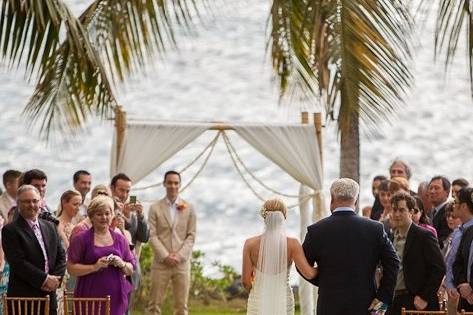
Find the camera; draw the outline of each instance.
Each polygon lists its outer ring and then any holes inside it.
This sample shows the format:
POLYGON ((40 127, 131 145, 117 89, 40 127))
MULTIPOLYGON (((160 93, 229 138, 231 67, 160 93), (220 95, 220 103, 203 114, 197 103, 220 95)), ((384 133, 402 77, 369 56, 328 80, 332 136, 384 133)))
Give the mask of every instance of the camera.
POLYGON ((59 225, 59 220, 52 214, 50 212, 44 211, 45 212, 41 212, 38 217, 41 219, 54 223, 55 225, 59 225))

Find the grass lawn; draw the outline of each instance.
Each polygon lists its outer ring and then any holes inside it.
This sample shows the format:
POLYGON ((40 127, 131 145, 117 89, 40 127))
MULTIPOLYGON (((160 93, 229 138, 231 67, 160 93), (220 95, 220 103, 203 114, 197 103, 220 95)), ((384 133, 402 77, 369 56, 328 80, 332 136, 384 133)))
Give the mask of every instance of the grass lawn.
MULTIPOLYGON (((202 301, 197 301, 191 300, 189 304, 189 314, 194 315, 237 315, 246 314, 246 300, 240 299, 234 299, 226 302, 218 301, 211 301, 208 305, 203 303, 202 301)), ((166 303, 162 313, 165 315, 172 315, 172 308, 170 304, 166 303)), ((144 314, 142 310, 136 310, 132 311, 133 315, 142 315, 144 314)), ((301 313, 297 309, 295 315, 299 315, 301 313)))

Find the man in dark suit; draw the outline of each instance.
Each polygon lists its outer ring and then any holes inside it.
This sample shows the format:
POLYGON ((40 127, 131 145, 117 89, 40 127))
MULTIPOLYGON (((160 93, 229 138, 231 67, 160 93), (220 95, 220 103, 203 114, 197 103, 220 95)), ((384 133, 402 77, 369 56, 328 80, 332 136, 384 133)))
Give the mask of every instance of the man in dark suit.
POLYGON ((354 210, 359 191, 359 186, 354 180, 343 178, 335 181, 331 187, 331 207, 332 215, 308 227, 308 231, 303 244, 304 253, 310 265, 317 264, 319 271, 317 277, 308 281, 319 287, 318 294, 317 315, 366 315, 371 308, 381 302, 391 304, 397 274, 399 266, 399 260, 390 241, 385 233, 381 223, 359 217, 354 210), (376 288, 375 276, 376 268, 380 262, 384 273, 379 288, 376 288))
POLYGON ((56 315, 57 304, 55 291, 59 286, 65 271, 66 264, 65 253, 55 227, 52 223, 38 218, 41 198, 39 191, 32 185, 23 185, 18 189, 17 198, 19 215, 2 229, 2 244, 5 255, 10 267, 10 276, 7 295, 14 297, 41 297, 49 295, 51 300, 50 305, 50 314, 56 315))
POLYGON ((439 310, 439 304, 437 293, 445 273, 445 263, 437 241, 432 233, 414 224, 411 217, 415 207, 415 199, 407 193, 402 191, 395 194, 391 199, 392 207, 392 218, 396 229, 394 235, 394 247, 398 255, 401 259, 401 267, 397 277, 394 298, 392 305, 388 309, 387 315, 396 315, 401 314, 401 307, 412 310, 439 310))
POLYGON ((448 226, 447 219, 446 220, 445 210, 447 203, 451 185, 449 181, 446 177, 442 176, 436 176, 431 179, 429 186, 429 196, 431 203, 433 207, 429 214, 432 220, 433 226, 437 230, 438 240, 441 250, 444 246, 445 241, 452 231, 448 226))

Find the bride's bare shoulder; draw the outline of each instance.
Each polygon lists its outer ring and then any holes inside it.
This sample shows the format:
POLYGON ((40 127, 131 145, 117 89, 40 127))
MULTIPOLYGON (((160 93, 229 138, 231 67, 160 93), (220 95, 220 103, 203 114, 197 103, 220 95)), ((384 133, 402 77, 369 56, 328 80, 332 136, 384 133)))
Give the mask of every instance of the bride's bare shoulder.
POLYGON ((261 237, 261 235, 257 235, 259 236, 256 236, 246 239, 245 243, 245 247, 252 247, 257 245, 258 244, 259 244, 261 237))
POLYGON ((301 246, 300 242, 297 238, 287 237, 288 242, 288 246, 293 247, 297 246, 301 246))

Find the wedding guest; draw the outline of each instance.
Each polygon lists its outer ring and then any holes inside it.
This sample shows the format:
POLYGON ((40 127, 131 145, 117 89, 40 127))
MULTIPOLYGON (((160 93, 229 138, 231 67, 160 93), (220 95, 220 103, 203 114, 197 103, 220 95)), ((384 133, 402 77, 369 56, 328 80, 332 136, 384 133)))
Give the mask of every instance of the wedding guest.
POLYGON ((17 192, 18 216, 2 229, 2 244, 5 255, 10 267, 10 277, 8 285, 8 296, 17 297, 39 297, 50 296, 50 314, 55 315, 57 311, 56 290, 59 286, 65 271, 65 254, 55 227, 51 222, 39 218, 41 197, 39 192, 33 185, 21 185, 17 192))
MULTIPOLYGON (((0 278, 0 297, 2 297, 7 294, 9 275, 10 272, 8 263, 6 262, 4 252, 0 242, 0 269, 1 273, 0 278)), ((8 222, 4 220, 3 217, 0 217, 0 232, 4 225, 8 222)), ((0 298, 0 315, 3 314, 3 298, 0 298)), ((1 234, 0 236, 0 240, 1 242, 1 234)))
MULTIPOLYGON (((83 220, 76 224, 71 232, 71 234, 70 238, 71 238, 78 234, 79 232, 87 230, 91 228, 92 224, 89 217, 87 217, 83 219, 83 220)), ((111 193, 109 188, 105 185, 99 184, 94 187, 91 193, 91 200, 95 199, 98 196, 107 196, 111 197, 111 193)))
MULTIPOLYGON (((67 251, 70 241, 71 234, 74 227, 74 220, 77 216, 82 200, 82 196, 78 191, 72 190, 68 190, 62 194, 60 200, 60 205, 58 211, 58 217, 59 223, 57 227, 58 233, 61 239, 64 250, 67 251)), ((75 278, 70 276, 68 272, 66 272, 63 278, 61 285, 57 291, 58 309, 58 314, 64 314, 63 305, 63 295, 65 290, 70 291, 74 289, 75 283, 75 278)))
POLYGON ((425 214, 421 199, 418 197, 414 197, 415 203, 415 205, 411 213, 412 217, 412 221, 419 226, 429 231, 430 232, 437 238, 437 231, 433 227, 429 218, 425 214))
POLYGON ((445 214, 445 209, 450 191, 451 186, 449 181, 446 177, 442 176, 436 176, 431 179, 429 186, 429 195, 431 203, 433 207, 430 213, 432 222, 434 227, 437 231, 439 244, 442 250, 445 241, 447 237, 452 231, 448 226, 445 214))
POLYGON ((46 212, 52 214, 53 210, 47 205, 45 197, 47 188, 47 175, 41 170, 37 169, 33 169, 23 173, 19 181, 19 186, 26 185, 31 185, 35 187, 39 191, 41 199, 40 202, 40 213, 46 212))
POLYGON ((429 218, 431 217, 430 212, 430 211, 432 207, 430 200, 429 193, 429 182, 427 181, 422 181, 418 186, 417 194, 422 201, 422 203, 424 207, 425 213, 429 218))
POLYGON ((451 282, 449 287, 447 285, 447 281, 453 282, 453 278, 448 279, 449 275, 451 276, 452 261, 456 253, 458 245, 459 240, 456 240, 456 244, 454 244, 454 238, 456 234, 460 233, 459 227, 462 223, 461 219, 456 212, 455 207, 455 202, 449 202, 446 208, 447 221, 450 229, 454 230, 447 238, 443 251, 444 256, 447 267, 446 275, 443 282, 439 295, 446 303, 448 315, 457 315, 457 311, 459 299, 458 293, 451 282), (454 294, 448 294, 448 289, 454 288, 454 294), (455 246, 455 250, 453 252, 452 247, 455 246), (449 254, 452 252, 453 255, 449 254))
POLYGON ((179 196, 179 190, 181 186, 181 175, 175 171, 169 171, 165 173, 163 185, 166 190, 166 196, 151 206, 148 215, 150 230, 150 245, 154 255, 151 274, 151 284, 150 299, 148 305, 147 314, 155 315, 162 314, 162 307, 169 282, 171 282, 174 291, 174 315, 188 315, 188 309, 187 303, 190 285, 190 269, 192 254, 196 233, 196 214, 193 206, 179 196))
POLYGON ((393 195, 400 191, 404 191, 409 193, 410 191, 409 187, 409 183, 407 179, 403 177, 392 177, 389 181, 389 190, 392 196, 393 195))
POLYGON ((111 295, 111 315, 124 315, 128 305, 128 296, 132 288, 131 283, 124 278, 131 275, 136 266, 136 260, 129 248, 127 240, 119 233, 114 232, 110 227, 113 210, 113 202, 110 197, 100 196, 92 200, 88 208, 88 216, 92 223, 92 228, 81 233, 72 238, 68 251, 67 271, 77 277, 77 284, 74 293, 75 297, 103 297, 107 295, 111 295))
POLYGON ((3 184, 5 188, 5 192, 0 196, 0 214, 3 218, 5 222, 8 220, 8 212, 12 207, 16 206, 16 194, 17 192, 19 179, 21 175, 21 172, 16 170, 7 170, 3 175, 3 184))
POLYGON ((449 290, 449 296, 460 295, 459 309, 463 309, 470 312, 473 311, 473 285, 471 277, 471 249, 473 237, 473 188, 462 188, 456 196, 455 201, 454 213, 460 218, 463 224, 453 236, 450 253, 455 256, 452 266, 452 276, 447 275, 447 280, 454 278, 452 282, 447 281, 447 289, 451 284, 451 290, 449 290))
POLYGON ((462 178, 458 178, 452 181, 451 189, 451 192, 452 198, 456 198, 455 197, 460 189, 469 186, 469 182, 466 179, 462 178))
POLYGON ((394 298, 386 313, 388 315, 396 315, 401 314, 401 308, 420 310, 439 310, 439 304, 437 292, 445 273, 445 264, 437 241, 431 233, 412 223, 411 214, 415 206, 415 199, 407 192, 398 192, 391 198, 392 206, 392 218, 396 223, 396 227, 393 244, 398 256, 401 260, 401 267, 398 274, 394 294, 394 298))
POLYGON ((132 236, 132 241, 135 246, 137 242, 146 243, 149 238, 149 229, 143 213, 143 207, 139 201, 134 202, 130 202, 129 197, 132 184, 131 180, 126 174, 121 173, 116 175, 112 178, 110 186, 113 198, 117 201, 123 203, 122 213, 125 218, 125 226, 132 236))
POLYGON ((399 159, 395 159, 397 160, 394 160, 389 168, 390 178, 397 177, 403 177, 407 179, 408 180, 410 180, 412 173, 411 175, 411 170, 407 163, 404 161, 399 159))
POLYGON ((389 239, 392 239, 393 231, 394 227, 393 223, 391 219, 391 211, 392 209, 390 200, 391 196, 389 189, 389 179, 381 182, 379 186, 379 194, 378 192, 380 202, 384 209, 379 221, 383 224, 385 232, 387 233, 389 239))
POLYGON ((92 176, 88 171, 84 170, 80 170, 75 172, 73 176, 73 185, 74 189, 78 191, 81 195, 82 199, 81 204, 79 210, 79 215, 84 218, 87 217, 87 206, 91 199, 87 199, 87 195, 91 188, 92 176))
POLYGON ((384 209, 379 199, 379 187, 382 181, 387 180, 386 176, 382 175, 378 175, 373 178, 372 185, 372 192, 373 196, 375 199, 370 211, 370 218, 374 220, 379 220, 384 209))

